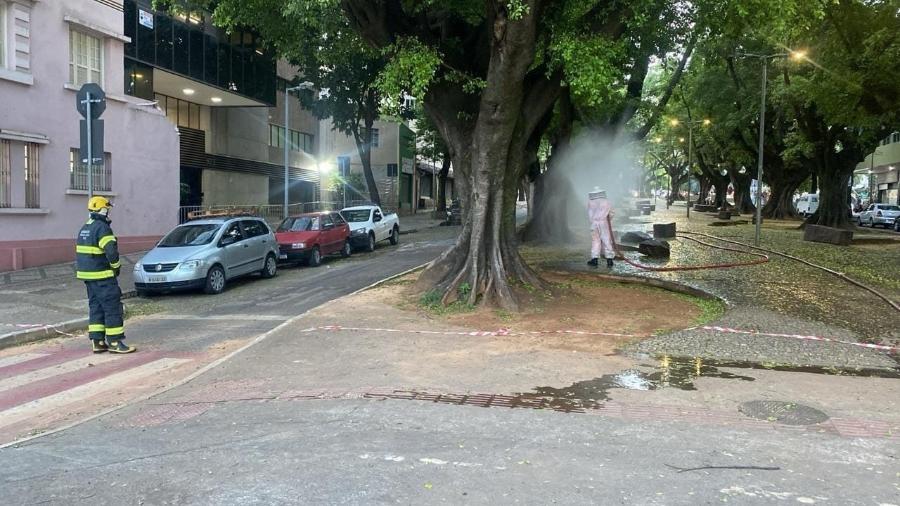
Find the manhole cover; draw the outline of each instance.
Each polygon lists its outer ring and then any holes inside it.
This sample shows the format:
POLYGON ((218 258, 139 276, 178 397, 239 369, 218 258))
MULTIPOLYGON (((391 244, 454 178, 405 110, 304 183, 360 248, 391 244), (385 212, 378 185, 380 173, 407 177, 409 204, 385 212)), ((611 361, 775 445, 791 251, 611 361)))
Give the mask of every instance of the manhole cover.
POLYGON ((823 412, 808 406, 790 402, 778 401, 748 401, 740 405, 739 411, 745 415, 752 418, 789 425, 810 425, 824 422, 828 420, 829 416, 823 412))

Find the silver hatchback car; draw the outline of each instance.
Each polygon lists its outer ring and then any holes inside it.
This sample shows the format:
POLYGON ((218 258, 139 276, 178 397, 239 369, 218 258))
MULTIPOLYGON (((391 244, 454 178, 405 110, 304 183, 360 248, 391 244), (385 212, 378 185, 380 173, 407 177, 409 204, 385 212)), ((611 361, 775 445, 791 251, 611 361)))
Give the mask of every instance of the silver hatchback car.
POLYGON ((223 292, 228 280, 252 273, 259 273, 264 279, 276 276, 278 247, 274 234, 265 221, 259 218, 242 216, 213 218, 190 221, 173 229, 134 266, 133 276, 135 288, 139 295, 154 292, 200 289, 211 295, 223 292))

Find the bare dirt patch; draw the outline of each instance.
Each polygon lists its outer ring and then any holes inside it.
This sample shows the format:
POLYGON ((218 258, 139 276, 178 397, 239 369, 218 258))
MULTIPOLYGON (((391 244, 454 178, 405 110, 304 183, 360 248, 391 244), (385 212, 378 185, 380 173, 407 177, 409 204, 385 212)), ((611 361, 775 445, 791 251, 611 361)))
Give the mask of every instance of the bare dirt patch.
POLYGON ((424 304, 421 294, 415 293, 409 285, 413 275, 386 289, 401 290, 399 309, 417 312, 420 317, 472 330, 493 331, 506 328, 511 332, 544 332, 537 337, 547 346, 566 350, 611 353, 626 344, 655 333, 682 329, 693 325, 705 314, 694 298, 672 293, 661 289, 607 281, 587 273, 564 273, 547 271, 540 274, 552 286, 548 292, 525 286, 515 287, 522 302, 522 311, 515 313, 492 309, 459 305, 443 308, 424 304), (553 334, 559 331, 577 331, 632 335, 628 336, 579 335, 574 333, 553 334))

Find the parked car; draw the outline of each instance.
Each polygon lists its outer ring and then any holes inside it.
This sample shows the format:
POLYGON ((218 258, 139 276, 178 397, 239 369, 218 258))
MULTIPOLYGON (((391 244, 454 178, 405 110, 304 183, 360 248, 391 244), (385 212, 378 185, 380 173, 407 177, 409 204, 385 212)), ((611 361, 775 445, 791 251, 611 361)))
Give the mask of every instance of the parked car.
POLYGON ((857 223, 859 226, 868 225, 874 227, 878 225, 888 228, 894 225, 894 221, 900 214, 900 206, 896 205, 875 203, 871 205, 857 217, 857 223))
POLYGON ((349 224, 351 232, 350 237, 353 248, 362 248, 369 252, 374 251, 377 242, 389 240, 392 245, 396 245, 399 241, 400 223, 396 213, 385 214, 379 206, 370 205, 345 208, 340 213, 349 224))
POLYGON ((308 213, 286 218, 278 227, 275 235, 279 248, 279 260, 289 262, 306 262, 309 266, 320 266, 323 256, 333 254, 339 254, 345 258, 351 255, 350 238, 350 228, 339 212, 324 211, 322 212, 308 213))
POLYGON ((221 293, 229 280, 252 273, 259 273, 264 279, 276 276, 278 251, 274 234, 263 219, 249 216, 223 216, 196 220, 177 226, 170 232, 134 266, 133 275, 135 288, 139 295, 146 295, 152 292, 200 289, 211 295, 221 293))
POLYGON ((895 231, 900 232, 900 216, 898 216, 894 221, 893 228, 895 231))
POLYGON ((796 204, 797 212, 804 217, 811 215, 816 212, 819 204, 819 198, 818 194, 813 194, 805 193, 800 196, 796 204))

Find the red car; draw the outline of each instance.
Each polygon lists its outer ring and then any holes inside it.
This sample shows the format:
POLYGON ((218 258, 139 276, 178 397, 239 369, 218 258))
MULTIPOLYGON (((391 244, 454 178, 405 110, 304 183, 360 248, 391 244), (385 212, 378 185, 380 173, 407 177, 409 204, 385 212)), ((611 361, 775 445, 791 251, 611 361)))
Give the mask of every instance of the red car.
POLYGON ((349 225, 338 212, 324 211, 322 212, 308 213, 286 218, 278 227, 275 236, 279 246, 279 260, 286 262, 305 262, 312 266, 319 266, 323 256, 338 253, 345 257, 349 257, 351 253, 351 246, 349 241, 350 233, 349 225))

